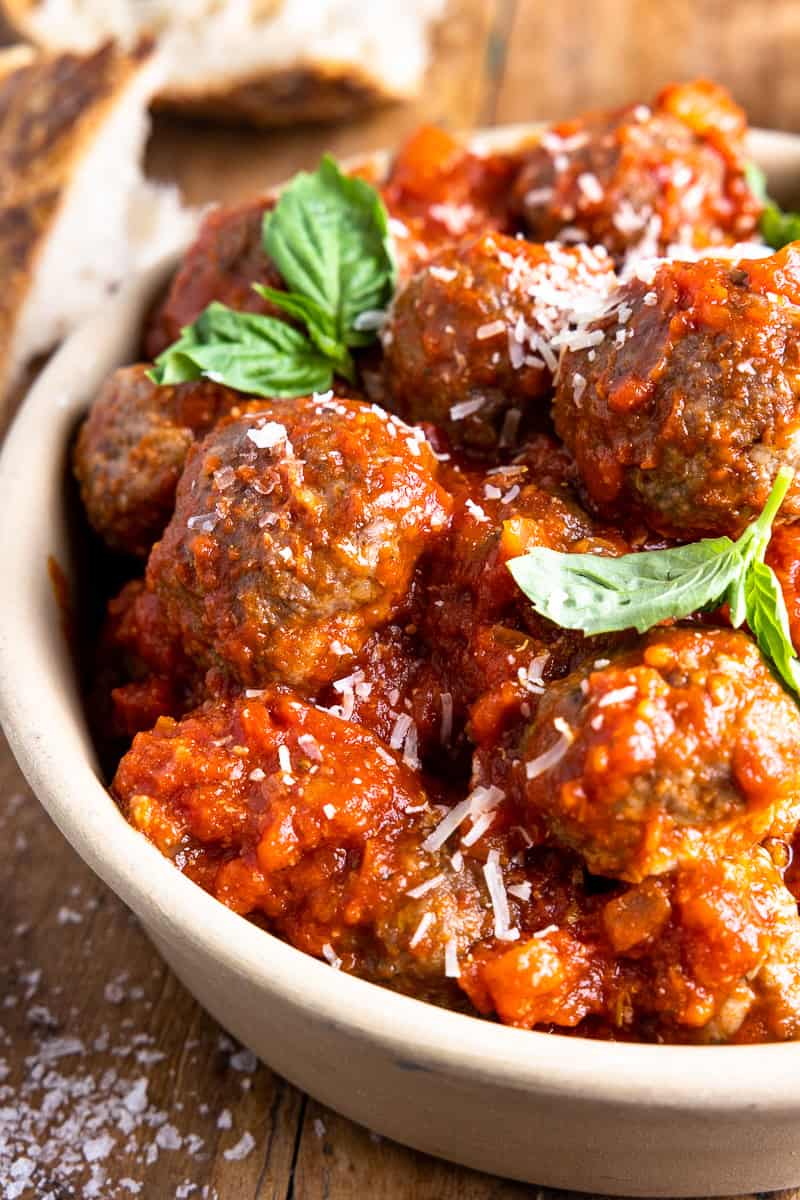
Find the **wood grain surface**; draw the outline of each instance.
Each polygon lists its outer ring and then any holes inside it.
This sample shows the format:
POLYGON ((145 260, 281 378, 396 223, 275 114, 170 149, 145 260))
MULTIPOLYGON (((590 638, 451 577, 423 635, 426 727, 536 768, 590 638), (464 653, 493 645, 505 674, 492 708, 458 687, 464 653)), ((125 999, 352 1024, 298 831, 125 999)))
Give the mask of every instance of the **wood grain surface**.
MULTIPOLYGON (((404 1150, 320 1107, 242 1052, 193 1001, 152 950, 134 918, 78 860, 31 796, 5 746, 0 747, 0 1124, 0 1139, 19 1136, 18 1165, 0 1168, 0 1196, 78 1200, 84 1196, 238 1200, 481 1200, 548 1199, 556 1194, 480 1175, 404 1150), (103 1141, 103 1095, 134 1093, 146 1078, 147 1108, 137 1112, 135 1130, 125 1138, 114 1126, 112 1147, 103 1141), (26 1156, 50 1157, 33 1188, 25 1186, 26 1156)), ((454 0, 448 20, 437 36, 433 63, 417 103, 382 110, 345 127, 255 133, 158 120, 148 155, 151 174, 178 182, 191 202, 239 198, 312 164, 325 148, 342 155, 394 144, 423 119, 458 127, 571 115, 587 107, 648 98, 667 80, 705 73, 729 84, 757 124, 800 129, 800 6, 793 0, 563 0, 556 4, 522 0, 454 0)))

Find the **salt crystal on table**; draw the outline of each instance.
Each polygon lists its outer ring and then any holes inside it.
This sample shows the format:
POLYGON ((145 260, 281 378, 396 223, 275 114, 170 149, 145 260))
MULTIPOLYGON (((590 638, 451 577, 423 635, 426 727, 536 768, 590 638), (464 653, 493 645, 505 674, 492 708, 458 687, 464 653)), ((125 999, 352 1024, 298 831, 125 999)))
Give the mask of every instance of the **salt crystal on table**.
POLYGON ((172 1150, 179 1150, 183 1144, 183 1139, 176 1129, 174 1125, 168 1123, 162 1126, 158 1131, 156 1135, 156 1143, 161 1149, 172 1150))
POLYGON ((147 1108, 147 1098, 148 1080, 143 1077, 138 1080, 124 1097, 122 1102, 127 1110, 132 1113, 141 1113, 147 1108))
POLYGON ((82 923, 83 919, 82 915, 69 907, 63 906, 57 911, 57 920, 60 925, 73 924, 78 924, 82 923))
POLYGON ((254 1137, 249 1132, 245 1132, 240 1139, 234 1146, 223 1152, 225 1159, 231 1161, 240 1161, 247 1157, 252 1151, 256 1144, 254 1137))
POLYGON ((230 1129, 232 1126, 232 1116, 230 1110, 226 1108, 221 1111, 217 1119, 217 1128, 222 1129, 230 1129))
POLYGON ((230 1056, 230 1066, 234 1069, 246 1073, 252 1073, 258 1068, 258 1059, 248 1048, 242 1048, 230 1056))
POLYGON ((85 1140, 82 1147, 84 1156, 88 1162, 95 1162, 106 1158, 113 1148, 115 1144, 115 1139, 106 1133, 96 1138, 85 1140))

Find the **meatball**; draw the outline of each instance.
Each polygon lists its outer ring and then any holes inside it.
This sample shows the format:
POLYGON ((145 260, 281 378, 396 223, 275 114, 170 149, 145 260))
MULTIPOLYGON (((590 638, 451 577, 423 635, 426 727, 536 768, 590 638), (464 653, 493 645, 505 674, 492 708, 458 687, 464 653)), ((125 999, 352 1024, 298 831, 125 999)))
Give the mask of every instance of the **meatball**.
POLYGON ((166 628, 162 609, 157 597, 146 589, 142 580, 133 580, 126 584, 118 595, 109 601, 96 655, 92 706, 95 724, 104 739, 128 739, 138 732, 152 728, 159 716, 181 714, 195 707, 205 695, 211 682, 184 653, 175 633, 166 628))
POLYGON ((597 112, 557 125, 541 135, 525 161, 514 186, 514 199, 533 239, 600 242, 618 257, 637 244, 655 254, 676 242, 696 246, 744 240, 754 232, 761 207, 748 186, 744 174, 745 117, 724 89, 705 81, 665 88, 651 109, 641 104, 610 112, 597 112))
MULTIPOLYGON (((636 512, 657 532, 687 540, 700 535, 738 534, 762 509, 780 465, 800 468, 800 245, 794 243, 773 256, 734 263, 709 258, 695 263, 665 262, 645 281, 637 278, 621 288, 607 314, 589 324, 579 346, 565 355, 554 404, 555 428, 574 455, 588 495, 598 511, 609 517, 636 512)), ((800 516, 800 483, 795 483, 783 504, 781 518, 800 516)))
POLYGON ((148 378, 146 364, 118 369, 104 385, 84 422, 75 447, 74 466, 86 512, 93 527, 112 549, 144 558, 163 531, 174 508, 175 489, 191 445, 243 399, 238 393, 205 380, 160 388, 148 378))
MULTIPOLYGON (((760 846, 730 859, 703 858, 671 873, 608 893, 593 886, 566 856, 549 860, 545 879, 541 878, 541 850, 529 851, 522 894, 527 896, 516 915, 520 936, 509 945, 496 940, 474 947, 462 973, 462 985, 482 1013, 496 1012, 504 1022, 526 1028, 550 1024, 628 1038, 633 1030, 660 1041, 718 1042, 795 1039, 800 1029, 800 968, 797 963, 800 926, 796 905, 769 853, 760 846)), ((511 884, 513 903, 521 892, 518 884, 511 884)))
POLYGON ((426 564, 422 597, 415 618, 452 703, 457 731, 469 712, 471 738, 480 743, 494 740, 496 719, 505 722, 519 704, 534 701, 543 688, 542 680, 563 674, 572 653, 584 642, 581 634, 565 631, 537 616, 507 570, 507 561, 538 545, 567 553, 621 554, 629 549, 620 535, 597 526, 576 503, 564 481, 570 469, 564 454, 546 434, 534 439, 515 463, 482 471, 445 465, 443 479, 455 502, 448 531, 431 562, 426 564))
POLYGON ((590 663, 549 688, 540 703, 536 717, 522 736, 517 784, 535 830, 542 822, 552 837, 581 854, 592 872, 635 882, 711 853, 729 855, 743 851, 767 836, 789 836, 800 814, 800 712, 774 679, 753 642, 743 632, 699 627, 660 628, 612 659, 590 663))
POLYGON ((279 314, 277 310, 254 291, 252 284, 258 283, 275 288, 282 288, 282 278, 263 248, 262 231, 264 214, 275 204, 272 199, 260 198, 235 207, 227 206, 215 209, 206 216, 195 241, 186 252, 164 298, 149 321, 144 340, 146 357, 153 359, 179 338, 183 328, 195 321, 209 304, 216 300, 238 311, 279 314))
POLYGON ((506 154, 475 154, 438 126, 423 126, 407 140, 392 163, 382 194, 391 218, 400 278, 405 279, 427 262, 431 255, 444 246, 475 234, 492 230, 511 233, 510 188, 519 164, 514 156, 506 154))
POLYGON ((565 326, 571 314, 582 305, 597 309, 615 281, 614 270, 602 246, 597 253, 585 247, 569 250, 555 244, 542 246, 491 233, 441 251, 398 293, 383 337, 387 394, 396 410, 413 420, 427 420, 444 428, 454 444, 482 451, 515 442, 518 429, 547 420, 549 406, 542 403, 551 391, 558 356, 550 341, 565 326))
POLYGON ((403 609, 417 558, 448 520, 449 497, 435 482, 436 461, 422 434, 374 407, 325 395, 263 405, 259 412, 222 421, 191 453, 178 488, 174 516, 149 560, 147 580, 162 602, 169 623, 181 632, 187 652, 200 662, 227 670, 238 682, 255 687, 281 680, 310 694, 342 672, 373 631, 403 609))
POLYGON ((769 852, 761 846, 731 858, 702 858, 668 876, 647 879, 606 903, 602 921, 621 968, 620 984, 627 992, 628 1023, 643 1017, 656 1020, 668 1040, 685 1039, 693 1030, 695 1040, 706 1042, 766 1040, 796 1038, 800 1029, 800 967, 798 961, 800 926, 796 904, 769 852))
POLYGON ((446 952, 461 953, 492 929, 480 867, 466 860, 454 867, 446 850, 428 851, 422 843, 440 821, 415 773, 375 737, 357 725, 280 692, 207 704, 179 722, 164 717, 151 733, 140 734, 121 763, 111 788, 128 820, 192 878, 237 913, 260 913, 292 944, 344 968, 403 989, 416 980, 415 994, 450 994, 451 1003, 459 1002, 455 982, 446 974, 446 952))

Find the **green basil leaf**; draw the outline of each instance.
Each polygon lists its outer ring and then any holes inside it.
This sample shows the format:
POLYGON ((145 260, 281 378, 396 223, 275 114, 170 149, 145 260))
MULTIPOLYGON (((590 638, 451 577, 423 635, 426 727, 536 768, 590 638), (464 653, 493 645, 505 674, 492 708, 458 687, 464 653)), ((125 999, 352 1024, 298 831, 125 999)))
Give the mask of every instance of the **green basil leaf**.
POLYGON ((513 577, 539 613, 563 627, 582 630, 585 634, 597 634, 633 628, 642 633, 664 619, 680 619, 728 600, 733 627, 741 625, 746 616, 746 576, 752 565, 763 560, 775 517, 793 480, 794 472, 784 465, 779 470, 761 515, 749 525, 735 543, 725 536, 664 550, 628 554, 616 558, 562 553, 538 547, 506 564, 513 577))
POLYGON ((615 558, 584 554, 566 554, 539 547, 507 563, 510 572, 537 612, 564 628, 579 629, 590 635, 633 628, 642 633, 664 619, 684 617, 720 602, 740 570, 740 557, 732 540, 724 537, 660 551, 634 553, 615 558))
POLYGON ((779 582, 772 569, 763 562, 754 562, 747 574, 745 588, 747 622, 762 652, 786 686, 800 695, 800 665, 792 641, 787 610, 779 582))
POLYGON ((770 247, 777 250, 789 243, 800 239, 800 213, 784 211, 768 194, 765 174, 755 163, 748 163, 745 168, 745 174, 748 185, 755 196, 765 206, 760 218, 759 227, 761 235, 770 247))
POLYGON ((769 246, 777 251, 789 243, 800 240, 800 213, 783 211, 776 203, 770 202, 764 210, 760 220, 760 233, 769 246))
POLYGON ((377 190, 365 181, 342 174, 333 158, 325 155, 315 173, 299 173, 281 195, 275 208, 264 215, 263 244, 290 290, 309 298, 334 320, 336 341, 345 346, 354 347, 369 344, 375 337, 374 330, 358 329, 358 319, 363 313, 386 308, 391 298, 396 284, 396 270, 391 246, 386 209, 377 190))
POLYGON ((325 391, 332 385, 333 369, 330 360, 302 333, 279 319, 258 314, 236 312, 214 301, 192 325, 183 330, 180 339, 157 359, 150 376, 156 384, 171 384, 204 377, 251 395, 279 398, 288 398, 316 391, 325 391))
POLYGON ((771 202, 770 201, 767 190, 767 184, 765 172, 758 165, 753 162, 748 162, 745 166, 745 179, 751 191, 760 202, 765 205, 771 202))
POLYGON ((351 382, 355 382, 355 370, 351 355, 346 347, 337 340, 335 321, 312 298, 296 293, 283 291, 254 283, 253 288, 261 297, 278 307, 282 308, 288 315, 305 324, 310 338, 326 357, 330 358, 337 373, 351 382))

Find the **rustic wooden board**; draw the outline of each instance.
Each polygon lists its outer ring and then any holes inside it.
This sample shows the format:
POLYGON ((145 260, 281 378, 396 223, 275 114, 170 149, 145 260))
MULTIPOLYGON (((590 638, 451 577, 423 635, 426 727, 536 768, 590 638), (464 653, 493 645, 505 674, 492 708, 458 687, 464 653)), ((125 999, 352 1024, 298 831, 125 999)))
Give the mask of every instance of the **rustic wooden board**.
MULTIPOLYGON (((167 970, 123 906, 78 860, 28 792, 4 743, 0 743, 0 1006, 0 1164, 3 1139, 33 1121, 40 1146, 54 1130, 83 1162, 82 1172, 66 1173, 57 1156, 48 1169, 53 1200, 78 1200, 94 1166, 101 1200, 137 1194, 119 1184, 126 1177, 140 1184, 144 1200, 185 1197, 225 1200, 408 1200, 553 1200, 556 1194, 492 1178, 441 1163, 378 1138, 309 1100, 233 1046, 167 970), (129 1090, 146 1075, 148 1106, 127 1138, 110 1122, 93 1127, 107 1094, 129 1090), (65 1081, 38 1092, 34 1087, 44 1048, 70 1049, 68 1039, 79 1039, 84 1053, 65 1053, 50 1063, 65 1081), (83 1149, 98 1155, 109 1128, 116 1141, 106 1156, 89 1163, 83 1149), (254 1144, 242 1158, 230 1153, 247 1134, 254 1144), (48 1118, 44 1115, 60 1089, 67 1096, 48 1118), (62 1124, 69 1113, 85 1118, 72 1129, 62 1124), (3 1105, 20 1109, 13 1118, 3 1114, 3 1105), (89 1093, 85 1104, 74 1093, 82 1087, 89 1093)), ((454 128, 573 114, 586 107, 648 97, 667 80, 705 72, 730 84, 757 123, 800 129, 800 11, 793 0, 673 0, 593 0, 542 4, 529 0, 454 0, 423 94, 415 104, 385 109, 348 126, 253 134, 158 120, 149 155, 152 173, 179 183, 192 202, 239 198, 313 164, 325 148, 341 156, 396 143, 422 120, 440 121, 454 128)), ((13 1184, 10 1168, 0 1165, 0 1194, 13 1184)), ((39 1185, 18 1194, 40 1200, 49 1190, 39 1185)))

